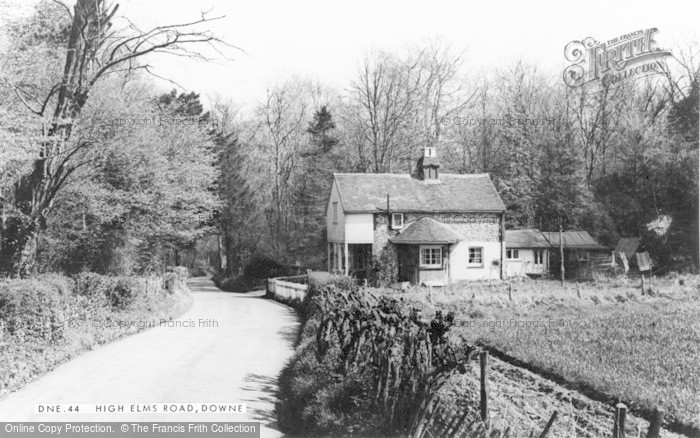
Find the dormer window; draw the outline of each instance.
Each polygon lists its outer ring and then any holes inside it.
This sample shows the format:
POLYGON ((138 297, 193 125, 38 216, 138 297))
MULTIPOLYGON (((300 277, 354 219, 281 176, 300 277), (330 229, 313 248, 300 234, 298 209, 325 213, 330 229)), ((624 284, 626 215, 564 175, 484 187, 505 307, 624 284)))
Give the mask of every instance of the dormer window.
POLYGON ((392 229, 402 229, 404 226, 404 214, 402 213, 392 213, 392 229))
POLYGON ((336 224, 338 223, 338 202, 333 202, 333 223, 336 224))

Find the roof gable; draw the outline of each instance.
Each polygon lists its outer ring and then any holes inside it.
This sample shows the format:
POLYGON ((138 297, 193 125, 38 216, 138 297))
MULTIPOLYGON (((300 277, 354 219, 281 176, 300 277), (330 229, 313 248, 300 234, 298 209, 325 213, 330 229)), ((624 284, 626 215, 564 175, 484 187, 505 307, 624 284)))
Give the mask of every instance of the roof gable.
POLYGON ((441 174, 439 180, 418 180, 406 174, 378 174, 360 173, 344 174, 334 174, 344 210, 349 213, 365 213, 386 211, 388 194, 390 211, 399 212, 504 212, 505 207, 488 174, 459 175, 455 174, 441 174))

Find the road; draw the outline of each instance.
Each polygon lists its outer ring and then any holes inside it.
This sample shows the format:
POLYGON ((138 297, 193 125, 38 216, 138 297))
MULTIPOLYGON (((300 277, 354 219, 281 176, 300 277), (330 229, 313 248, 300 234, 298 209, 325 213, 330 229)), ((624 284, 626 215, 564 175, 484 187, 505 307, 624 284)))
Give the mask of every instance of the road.
POLYGON ((261 293, 239 294, 222 292, 207 278, 196 278, 189 281, 194 300, 192 308, 178 320, 180 327, 157 327, 98 348, 58 367, 48 374, 0 400, 0 421, 156 421, 261 421, 262 437, 283 435, 277 430, 273 411, 276 397, 278 375, 293 353, 293 344, 299 325, 295 312, 286 306, 259 297, 261 293), (96 414, 39 414, 34 411, 37 404, 79 404, 116 405, 148 404, 183 403, 246 403, 247 413, 143 413, 119 412, 96 414), (183 327, 191 322, 196 327, 183 327))

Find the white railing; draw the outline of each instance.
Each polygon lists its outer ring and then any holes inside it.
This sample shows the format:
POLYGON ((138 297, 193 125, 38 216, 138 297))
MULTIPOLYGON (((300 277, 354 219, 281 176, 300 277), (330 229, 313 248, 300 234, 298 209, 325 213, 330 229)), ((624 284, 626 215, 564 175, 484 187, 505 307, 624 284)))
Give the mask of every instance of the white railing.
MULTIPOLYGON (((272 278, 267 280, 267 293, 287 300, 295 300, 303 301, 308 290, 308 284, 293 283, 285 280, 293 278, 291 277, 281 277, 279 278, 272 278)), ((299 279, 307 276, 298 276, 299 279)), ((295 279, 298 277, 292 277, 295 279)))

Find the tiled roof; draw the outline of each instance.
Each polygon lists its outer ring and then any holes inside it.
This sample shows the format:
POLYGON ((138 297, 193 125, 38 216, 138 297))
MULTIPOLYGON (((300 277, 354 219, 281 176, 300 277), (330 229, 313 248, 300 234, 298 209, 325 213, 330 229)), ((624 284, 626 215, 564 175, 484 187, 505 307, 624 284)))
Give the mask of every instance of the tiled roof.
POLYGON ((540 230, 506 230, 505 234, 506 244, 507 248, 548 248, 550 244, 540 230))
POLYGON ((459 175, 455 174, 441 174, 438 180, 420 180, 405 174, 336 173, 334 175, 341 198, 341 203, 345 212, 354 213, 365 213, 386 211, 388 194, 391 211, 400 212, 500 212, 505 211, 505 207, 488 174, 459 175))
MULTIPOLYGON (((559 232, 541 232, 538 230, 506 230, 506 248, 556 248, 560 246, 559 232)), ((564 248, 573 249, 605 249, 593 239, 587 231, 567 231, 563 233, 564 248)))
POLYGON ((390 240, 393 244, 442 244, 455 243, 461 240, 460 236, 448 226, 432 218, 424 217, 411 224, 396 237, 390 240))

